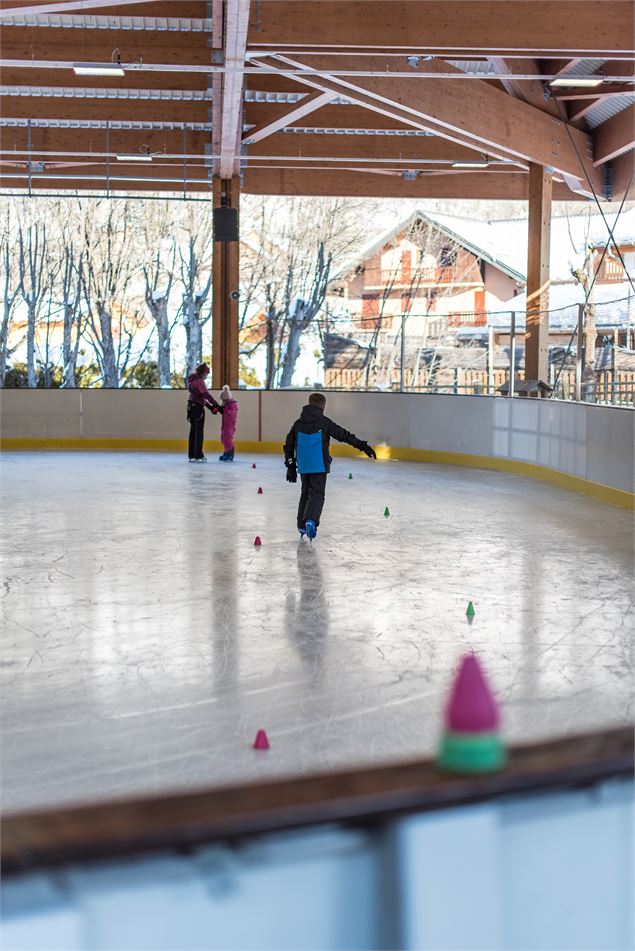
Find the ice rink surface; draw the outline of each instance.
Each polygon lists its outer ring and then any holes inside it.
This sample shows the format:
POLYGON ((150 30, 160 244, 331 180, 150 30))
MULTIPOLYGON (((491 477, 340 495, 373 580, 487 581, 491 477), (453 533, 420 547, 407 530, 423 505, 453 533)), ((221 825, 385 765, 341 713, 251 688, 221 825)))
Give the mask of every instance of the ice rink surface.
POLYGON ((457 658, 471 648, 478 652, 501 701, 506 735, 514 742, 584 731, 630 721, 633 671, 633 519, 626 511, 531 480, 494 472, 408 463, 334 460, 322 525, 315 543, 298 543, 294 519, 299 487, 286 484, 281 457, 237 457, 235 464, 190 465, 179 455, 122 453, 7 453, 2 457, 2 801, 6 811, 178 790, 427 756, 434 751, 444 699, 457 658), (264 754, 250 749, 256 730, 266 728, 272 748, 264 754), (470 627, 464 616, 468 599, 475 601, 476 618, 470 627))

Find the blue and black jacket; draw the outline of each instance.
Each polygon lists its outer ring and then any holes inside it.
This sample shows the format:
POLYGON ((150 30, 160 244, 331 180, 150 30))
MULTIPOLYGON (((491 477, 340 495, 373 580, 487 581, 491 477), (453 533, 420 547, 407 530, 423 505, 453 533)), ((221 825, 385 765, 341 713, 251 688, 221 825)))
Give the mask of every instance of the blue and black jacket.
POLYGON ((364 442, 325 416, 322 408, 308 403, 302 410, 301 416, 293 425, 287 436, 284 446, 285 462, 288 465, 295 460, 299 474, 324 473, 330 472, 330 438, 346 443, 361 451, 364 442))

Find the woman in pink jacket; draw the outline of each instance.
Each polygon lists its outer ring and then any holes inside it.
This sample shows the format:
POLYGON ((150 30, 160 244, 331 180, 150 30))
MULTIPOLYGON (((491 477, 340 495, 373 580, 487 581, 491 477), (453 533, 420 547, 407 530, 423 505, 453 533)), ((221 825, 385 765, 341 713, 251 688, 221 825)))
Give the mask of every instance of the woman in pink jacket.
POLYGON ((233 397, 229 388, 226 384, 223 388, 220 394, 220 407, 217 409, 212 409, 212 412, 221 412, 223 416, 221 430, 221 439, 224 451, 218 460, 223 461, 234 462, 234 436, 236 431, 237 421, 237 416, 239 404, 233 397))
POLYGON ((206 458, 203 453, 204 435, 205 410, 206 406, 214 412, 218 410, 219 405, 208 390, 205 384, 205 380, 210 371, 208 366, 203 363, 198 366, 194 373, 190 374, 187 381, 188 394, 187 417, 190 424, 190 430, 188 446, 188 456, 190 462, 205 462, 206 458))

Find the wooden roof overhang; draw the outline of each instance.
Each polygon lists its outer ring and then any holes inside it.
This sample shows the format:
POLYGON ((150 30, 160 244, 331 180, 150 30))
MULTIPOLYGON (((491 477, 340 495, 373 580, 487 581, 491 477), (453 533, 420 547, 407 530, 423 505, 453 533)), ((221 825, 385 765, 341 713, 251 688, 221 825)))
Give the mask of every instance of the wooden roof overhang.
POLYGON ((261 194, 526 199, 530 163, 554 169, 554 198, 587 199, 595 195, 620 201, 632 183, 635 142, 634 0, 375 0, 35 0, 0 0, 0 185, 3 190, 67 190, 211 193, 212 176, 241 178, 243 192, 261 194), (123 76, 77 76, 75 64, 120 64, 123 76))

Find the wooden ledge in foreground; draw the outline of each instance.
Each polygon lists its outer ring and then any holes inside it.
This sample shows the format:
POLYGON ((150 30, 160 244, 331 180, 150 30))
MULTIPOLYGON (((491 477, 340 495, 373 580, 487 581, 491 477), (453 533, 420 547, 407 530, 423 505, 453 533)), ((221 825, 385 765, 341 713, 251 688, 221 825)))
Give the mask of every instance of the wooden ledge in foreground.
POLYGON ((634 774, 634 735, 631 726, 512 748, 506 770, 481 777, 453 776, 439 772, 431 760, 305 776, 266 783, 214 788, 194 793, 102 803, 46 811, 8 815, 2 823, 2 868, 4 876, 78 862, 127 857, 164 849, 185 849, 217 841, 303 826, 336 822, 369 826, 410 813, 454 807, 516 794, 585 786, 609 779, 634 774))

